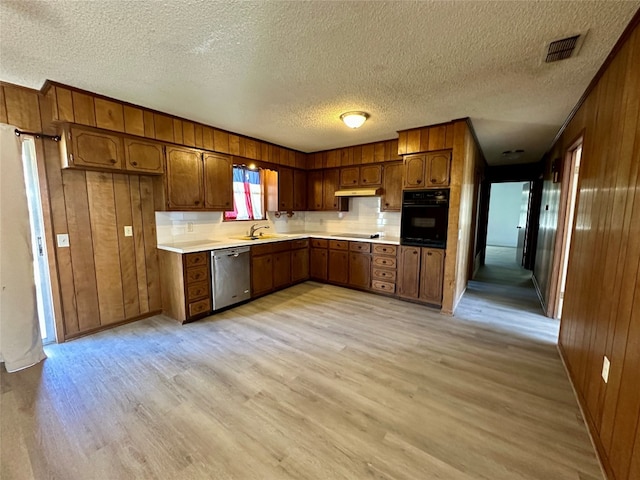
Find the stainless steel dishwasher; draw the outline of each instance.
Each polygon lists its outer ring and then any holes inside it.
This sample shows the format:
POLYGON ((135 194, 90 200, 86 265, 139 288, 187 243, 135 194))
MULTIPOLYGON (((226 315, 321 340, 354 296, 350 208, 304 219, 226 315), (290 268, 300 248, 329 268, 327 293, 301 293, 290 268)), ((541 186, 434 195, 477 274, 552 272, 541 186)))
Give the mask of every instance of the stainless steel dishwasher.
POLYGON ((212 286, 213 310, 215 311, 246 300, 250 299, 250 287, 251 283, 250 272, 250 246, 239 247, 217 250, 212 250, 212 286))

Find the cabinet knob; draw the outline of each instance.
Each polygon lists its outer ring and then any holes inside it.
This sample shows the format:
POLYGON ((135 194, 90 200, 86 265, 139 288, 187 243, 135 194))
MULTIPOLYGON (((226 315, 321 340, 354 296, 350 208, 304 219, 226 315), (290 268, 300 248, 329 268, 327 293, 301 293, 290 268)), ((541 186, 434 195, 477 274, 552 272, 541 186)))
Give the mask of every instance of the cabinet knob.
POLYGON ((416 181, 417 184, 420 184, 421 182, 420 178, 419 180, 418 178, 416 181))
POLYGON ((132 164, 133 166, 137 166, 137 162, 135 161, 133 161, 132 164))
POLYGON ((109 159, 110 163, 114 164, 118 162, 117 161, 116 159, 110 159, 110 161, 109 159))
POLYGON ((428 252, 427 255, 430 256, 432 255, 432 252, 428 252))
POLYGON ((200 203, 199 200, 197 200, 193 203, 196 205, 200 205, 198 204, 200 203))
POLYGON ((412 253, 415 255, 417 255, 417 251, 414 250, 412 253))
POLYGON ((432 184, 433 183, 437 182, 437 179, 433 178, 431 180, 432 184))

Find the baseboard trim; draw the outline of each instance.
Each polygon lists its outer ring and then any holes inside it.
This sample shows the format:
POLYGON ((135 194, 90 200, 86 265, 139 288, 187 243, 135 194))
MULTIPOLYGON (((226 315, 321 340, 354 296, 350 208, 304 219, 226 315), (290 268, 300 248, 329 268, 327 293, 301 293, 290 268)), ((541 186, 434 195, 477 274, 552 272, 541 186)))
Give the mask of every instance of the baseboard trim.
POLYGON ((557 342, 556 346, 564 369, 575 397, 577 403, 584 423, 602 473, 604 480, 615 480, 615 476, 610 466, 605 453, 590 415, 584 406, 582 398, 575 386, 566 361, 564 351, 561 344, 557 342))
POLYGON ((535 274, 532 274, 531 278, 537 295, 539 300, 545 316, 549 317, 547 306, 547 305, 542 294, 540 287, 537 280, 535 276, 535 274))

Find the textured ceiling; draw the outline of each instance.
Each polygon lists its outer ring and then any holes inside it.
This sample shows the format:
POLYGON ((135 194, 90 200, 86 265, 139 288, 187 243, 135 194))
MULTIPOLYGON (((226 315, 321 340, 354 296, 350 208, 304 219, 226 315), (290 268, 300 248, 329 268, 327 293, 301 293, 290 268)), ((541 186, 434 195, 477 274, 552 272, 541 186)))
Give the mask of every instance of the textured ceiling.
POLYGON ((0 0, 0 79, 38 89, 48 79, 308 152, 394 138, 397 131, 470 116, 489 164, 538 161, 548 145, 640 5, 640 1, 475 1, 371 2, 312 1, 308 2, 116 1, 65 1, 45 2, 0 0), (583 32, 588 32, 577 57, 548 65, 542 62, 548 41, 583 32), (360 130, 346 129, 338 115, 349 110, 365 110, 372 116, 360 130), (502 150, 525 149, 521 159, 504 161, 502 150))

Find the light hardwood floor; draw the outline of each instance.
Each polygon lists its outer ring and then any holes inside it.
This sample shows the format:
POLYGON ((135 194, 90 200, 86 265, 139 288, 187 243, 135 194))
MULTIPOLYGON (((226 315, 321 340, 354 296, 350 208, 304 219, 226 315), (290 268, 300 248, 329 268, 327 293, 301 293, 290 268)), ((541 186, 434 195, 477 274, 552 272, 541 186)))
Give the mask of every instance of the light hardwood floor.
POLYGON ((198 322, 183 326, 160 316, 46 349, 50 358, 38 366, 13 374, 1 374, 1 479, 390 479, 593 480, 602 478, 579 411, 555 347, 548 318, 514 308, 522 300, 496 302, 492 284, 472 281, 455 317, 442 316, 422 306, 332 286, 307 282, 198 322), (537 319, 542 332, 530 335, 537 319))

